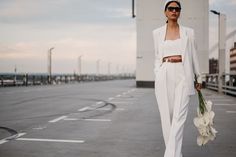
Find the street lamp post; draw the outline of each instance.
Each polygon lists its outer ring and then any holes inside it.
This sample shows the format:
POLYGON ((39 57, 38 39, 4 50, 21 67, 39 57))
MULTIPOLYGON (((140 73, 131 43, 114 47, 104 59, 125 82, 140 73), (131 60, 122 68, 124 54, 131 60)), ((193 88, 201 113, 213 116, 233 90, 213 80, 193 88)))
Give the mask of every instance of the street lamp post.
POLYGON ((112 63, 108 62, 108 75, 112 74, 111 73, 111 64, 112 63))
POLYGON ((101 74, 100 73, 100 63, 101 59, 98 59, 96 62, 97 75, 101 74))
POLYGON ((118 76, 119 74, 119 64, 117 64, 116 68, 116 72, 118 76))
POLYGON ((226 43, 226 15, 221 13, 214 10, 209 10, 213 13, 217 15, 218 15, 219 20, 218 21, 219 24, 218 29, 218 36, 219 48, 218 67, 219 71, 218 84, 218 92, 222 93, 223 91, 223 84, 224 78, 223 76, 225 72, 225 63, 226 55, 225 51, 226 43))
POLYGON ((78 58, 78 75, 81 75, 82 73, 82 59, 81 59, 83 55, 80 55, 78 58))
POLYGON ((52 50, 55 48, 53 47, 49 49, 48 54, 48 72, 49 78, 48 79, 50 80, 48 80, 51 85, 52 81, 52 50))

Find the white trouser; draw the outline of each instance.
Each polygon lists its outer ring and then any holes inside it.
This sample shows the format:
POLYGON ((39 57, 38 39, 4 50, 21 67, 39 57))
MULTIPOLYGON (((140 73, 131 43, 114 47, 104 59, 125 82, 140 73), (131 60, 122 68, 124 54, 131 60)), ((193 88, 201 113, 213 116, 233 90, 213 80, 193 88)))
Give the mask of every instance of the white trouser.
POLYGON ((181 153, 182 146, 183 134, 184 124, 187 118, 188 106, 190 97, 187 93, 186 83, 184 71, 184 68, 181 62, 180 63, 176 63, 164 62, 160 68, 155 80, 155 93, 159 109, 161 120, 162 126, 162 130, 164 138, 166 148, 165 152, 164 157, 182 157, 182 151, 181 153))

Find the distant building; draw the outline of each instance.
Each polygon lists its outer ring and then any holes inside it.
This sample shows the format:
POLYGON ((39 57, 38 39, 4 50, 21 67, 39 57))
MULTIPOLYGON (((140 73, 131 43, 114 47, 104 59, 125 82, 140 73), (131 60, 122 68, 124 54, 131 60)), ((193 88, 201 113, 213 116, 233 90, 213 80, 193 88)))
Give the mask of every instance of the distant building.
POLYGON ((212 58, 213 59, 209 59, 209 74, 213 74, 218 73, 218 59, 212 58))
POLYGON ((235 73, 236 71, 236 42, 234 42, 234 44, 233 48, 230 49, 230 73, 235 73))

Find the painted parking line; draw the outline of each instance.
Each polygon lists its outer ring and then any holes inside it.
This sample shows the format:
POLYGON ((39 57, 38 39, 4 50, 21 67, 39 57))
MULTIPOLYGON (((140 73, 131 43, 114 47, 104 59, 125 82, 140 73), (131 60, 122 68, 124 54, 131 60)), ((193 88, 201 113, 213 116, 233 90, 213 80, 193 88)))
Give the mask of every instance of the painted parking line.
POLYGON ((114 99, 115 98, 111 97, 107 99, 109 100, 109 101, 114 99))
POLYGON ((86 106, 88 107, 84 107, 78 110, 78 111, 82 112, 88 110, 92 109, 91 108, 91 107, 86 106))
MULTIPOLYGON (((108 111, 112 109, 110 108, 96 108, 98 109, 94 109, 97 110, 104 111, 108 111)), ((125 109, 123 108, 116 108, 115 110, 119 111, 123 111, 125 109)))
POLYGON ((114 102, 110 102, 108 103, 117 104, 134 104, 131 102, 119 101, 112 101, 114 102))
POLYGON ((84 119, 82 120, 88 121, 101 122, 111 122, 111 120, 109 119, 84 119))
POLYGON ((213 104, 216 106, 231 106, 236 105, 236 104, 213 104))
POLYGON ((225 111, 228 113, 236 113, 236 111, 225 111))
POLYGON ((139 100, 139 99, 131 97, 121 97, 116 99, 119 101, 123 100, 126 101, 135 101, 139 100))
POLYGON ((40 127, 31 128, 34 130, 42 130, 47 128, 45 125, 44 127, 38 126, 40 127))
POLYGON ((76 121, 80 119, 74 118, 66 118, 62 120, 71 121, 76 121))
POLYGON ((62 120, 69 121, 79 121, 77 120, 83 121, 87 121, 100 122, 111 122, 111 120, 109 119, 93 119, 87 118, 89 119, 84 119, 70 118, 66 118, 62 120))
POLYGON ((225 103, 223 102, 231 103, 229 102, 235 103, 235 101, 231 99, 223 99, 225 98, 218 99, 212 98, 211 101, 212 99, 213 103, 225 103))
POLYGON ((50 123, 54 123, 64 119, 68 117, 66 116, 62 116, 55 119, 48 122, 50 123))
POLYGON ((28 92, 31 92, 33 90, 24 90, 20 92, 26 92, 24 93, 28 92))
POLYGON ((100 102, 96 102, 96 106, 97 105, 104 103, 103 101, 98 101, 100 102))
POLYGON ((86 141, 82 140, 71 140, 57 139, 45 139, 31 138, 19 138, 15 140, 22 141, 27 141, 42 142, 51 142, 66 143, 83 143, 86 141))
POLYGON ((1 140, 0 141, 0 145, 4 143, 8 142, 12 139, 15 139, 25 135, 27 133, 17 133, 19 134, 15 135, 5 138, 1 140))

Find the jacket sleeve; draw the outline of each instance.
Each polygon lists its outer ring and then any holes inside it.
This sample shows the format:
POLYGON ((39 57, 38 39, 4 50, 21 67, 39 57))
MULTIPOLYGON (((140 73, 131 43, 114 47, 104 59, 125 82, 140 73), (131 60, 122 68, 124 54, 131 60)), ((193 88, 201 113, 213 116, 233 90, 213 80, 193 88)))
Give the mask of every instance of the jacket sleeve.
POLYGON ((195 34, 193 29, 192 32, 192 52, 193 62, 193 66, 194 74, 196 74, 197 78, 197 82, 200 83, 202 83, 202 76, 201 76, 199 64, 199 60, 197 52, 197 47, 195 39, 195 34))
POLYGON ((155 76, 158 71, 161 65, 160 58, 158 54, 159 53, 158 50, 158 38, 156 33, 158 32, 155 32, 155 29, 152 33, 153 35, 154 49, 155 56, 154 67, 154 75, 155 73, 155 76))

